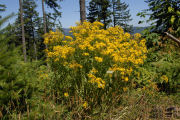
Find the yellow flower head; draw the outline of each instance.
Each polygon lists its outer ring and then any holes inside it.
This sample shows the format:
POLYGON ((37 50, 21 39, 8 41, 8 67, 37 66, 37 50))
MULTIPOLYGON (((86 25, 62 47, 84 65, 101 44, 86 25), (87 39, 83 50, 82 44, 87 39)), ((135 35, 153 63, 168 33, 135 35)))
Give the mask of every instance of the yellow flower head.
POLYGON ((135 36, 134 37, 137 39, 139 39, 141 36, 141 34, 137 33, 133 35, 135 36))
POLYGON ((103 58, 99 57, 95 57, 95 60, 98 62, 102 62, 103 60, 103 58))
POLYGON ((64 94, 65 97, 69 97, 69 95, 67 92, 65 93, 64 94))
POLYGON ((74 39, 70 36, 65 36, 65 39, 68 40, 72 40, 74 39))
POLYGON ((128 82, 129 78, 127 77, 124 78, 125 82, 128 82))
POLYGON ((83 105, 84 108, 86 109, 88 106, 88 104, 86 100, 83 105))
POLYGON ((126 33, 124 34, 127 39, 129 39, 131 37, 129 33, 126 33))
POLYGON ((81 55, 85 56, 89 56, 89 53, 84 53, 81 55))
POLYGON ((93 73, 97 73, 98 71, 94 68, 90 71, 93 73))
POLYGON ((165 75, 163 75, 162 77, 161 75, 161 79, 167 83, 168 81, 168 77, 165 75))
POLYGON ((128 87, 123 87, 123 91, 126 92, 128 89, 128 87))

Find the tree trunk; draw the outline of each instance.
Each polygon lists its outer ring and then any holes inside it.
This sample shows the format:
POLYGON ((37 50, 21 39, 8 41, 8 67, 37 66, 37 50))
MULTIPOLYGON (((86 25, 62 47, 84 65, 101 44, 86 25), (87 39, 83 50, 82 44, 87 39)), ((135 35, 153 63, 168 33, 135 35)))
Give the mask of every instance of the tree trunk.
POLYGON ((178 43, 179 47, 180 45, 180 40, 169 33, 167 32, 165 32, 166 35, 174 41, 178 43))
POLYGON ((36 43, 35 32, 33 22, 32 18, 31 20, 32 26, 33 37, 32 35, 33 39, 33 43, 34 51, 34 57, 37 62, 37 47, 36 43))
POLYGON ((33 42, 34 50, 34 55, 36 62, 37 60, 37 49, 36 40, 34 38, 34 44, 33 42))
MULTIPOLYGON (((46 15, 44 7, 44 0, 42 0, 42 6, 43 18, 44 30, 44 34, 47 33, 47 27, 46 24, 47 26, 46 21, 46 15)), ((46 48, 47 50, 47 46, 46 44, 46 48)))
POLYGON ((24 30, 24 26, 23 13, 22 4, 22 0, 19 0, 20 12, 21 21, 22 33, 22 38, 23 52, 24 58, 24 62, 27 62, 26 47, 25 34, 24 30))
POLYGON ((85 4, 85 0, 79 0, 80 10, 80 20, 82 24, 86 19, 86 11, 85 4))
POLYGON ((115 28, 116 25, 115 12, 115 2, 116 1, 112 0, 112 4, 113 14, 113 24, 115 28))

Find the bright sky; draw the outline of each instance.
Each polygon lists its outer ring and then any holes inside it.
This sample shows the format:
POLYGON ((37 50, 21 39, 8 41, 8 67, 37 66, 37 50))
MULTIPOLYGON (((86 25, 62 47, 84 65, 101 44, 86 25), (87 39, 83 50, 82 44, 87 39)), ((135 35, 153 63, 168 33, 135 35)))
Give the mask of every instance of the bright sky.
MULTIPOLYGON (((61 23, 63 27, 64 28, 68 28, 75 25, 75 22, 80 20, 79 13, 79 0, 62 0, 64 1, 60 2, 62 8, 61 11, 62 12, 61 23)), ((148 7, 147 3, 144 2, 144 0, 121 0, 124 1, 128 4, 129 4, 130 13, 132 18, 133 18, 132 22, 130 24, 134 25, 133 26, 148 26, 148 24, 141 24, 139 25, 138 22, 138 21, 143 19, 135 15, 143 9, 147 9, 148 7)), ((3 15, 4 16, 9 14, 13 12, 16 13, 18 12, 19 6, 19 0, 1 0, 0 3, 1 4, 5 4, 7 8, 6 11, 7 12, 2 13, 3 15)), ((41 0, 34 0, 37 1, 38 6, 37 10, 40 14, 40 16, 42 16, 41 5, 41 0)), ((86 6, 88 6, 88 2, 91 0, 86 0, 86 6)), ((9 21, 10 22, 14 21, 15 18, 14 18, 9 21)), ((50 10, 48 9, 47 9, 45 10, 50 10)))

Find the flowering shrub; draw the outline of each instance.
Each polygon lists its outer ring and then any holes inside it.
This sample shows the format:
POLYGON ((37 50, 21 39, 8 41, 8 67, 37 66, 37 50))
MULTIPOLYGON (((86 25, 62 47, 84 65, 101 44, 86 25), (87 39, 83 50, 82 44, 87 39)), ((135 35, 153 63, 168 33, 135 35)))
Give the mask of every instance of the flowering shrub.
POLYGON ((110 94, 114 91, 118 92, 123 91, 127 91, 133 83, 133 77, 132 75, 138 65, 143 64, 144 59, 146 59, 146 55, 147 51, 145 43, 146 41, 145 39, 141 39, 141 35, 136 33, 133 37, 129 33, 125 33, 121 27, 111 27, 106 30, 102 29, 103 28, 103 24, 99 22, 89 23, 91 22, 85 22, 82 24, 78 23, 76 27, 71 27, 72 36, 64 36, 60 31, 52 32, 45 34, 45 39, 44 43, 49 46, 47 50, 46 49, 47 58, 51 65, 52 69, 56 74, 55 85, 57 88, 57 96, 61 98, 63 96, 63 93, 67 93, 68 95, 73 97, 77 95, 82 100, 81 105, 86 101, 90 105, 89 103, 97 102, 103 100, 103 97, 110 94))

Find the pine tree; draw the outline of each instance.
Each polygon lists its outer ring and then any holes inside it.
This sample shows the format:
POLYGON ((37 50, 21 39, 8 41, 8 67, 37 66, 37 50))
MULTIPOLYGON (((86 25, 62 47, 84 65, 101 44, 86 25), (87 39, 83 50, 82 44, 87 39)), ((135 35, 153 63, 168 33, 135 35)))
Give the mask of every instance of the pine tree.
POLYGON ((111 22, 112 20, 111 19, 111 15, 110 6, 111 8, 110 1, 108 0, 103 0, 99 1, 98 5, 99 3, 99 8, 102 8, 100 10, 99 19, 104 25, 104 29, 106 29, 111 22))
MULTIPOLYGON (((37 45, 39 41, 39 37, 41 36, 37 36, 38 24, 42 24, 39 21, 40 18, 38 17, 39 15, 37 11, 35 10, 37 6, 34 0, 24 0, 23 7, 24 15, 23 13, 24 25, 24 29, 26 41, 26 47, 28 58, 30 58, 32 60, 37 60, 38 58, 38 54, 37 47, 38 47, 37 45)), ((20 32, 22 32, 22 28, 19 27, 20 21, 20 14, 16 20, 16 23, 15 23, 18 27, 17 26, 15 31, 16 33, 16 46, 19 46, 19 41, 18 43, 20 36, 20 32)))
POLYGON ((21 21, 22 35, 22 44, 23 48, 24 62, 28 61, 27 60, 26 46, 25 36, 24 29, 24 24, 23 13, 23 9, 22 0, 19 0, 20 14, 21 21))
POLYGON ((38 23, 38 16, 39 16, 37 11, 35 10, 37 6, 34 0, 24 0, 23 8, 24 12, 25 26, 25 33, 27 41, 27 48, 29 56, 31 56, 31 60, 33 57, 36 61, 37 59, 37 40, 36 31, 38 23))
POLYGON ((128 10, 128 6, 129 7, 126 3, 121 1, 122 0, 112 0, 113 17, 113 24, 114 26, 118 25, 122 27, 124 30, 124 31, 129 32, 133 31, 132 30, 132 26, 127 24, 133 19, 131 19, 130 10, 128 10))
POLYGON ((89 4, 89 8, 87 9, 89 9, 88 18, 89 21, 94 22, 96 20, 102 22, 104 25, 104 29, 106 29, 110 24, 112 20, 111 19, 111 15, 112 11, 111 13, 110 8, 111 4, 110 6, 110 0, 91 0, 89 4))
MULTIPOLYGON (((24 21, 25 35, 26 39, 27 53, 29 59, 31 60, 35 60, 40 59, 42 58, 44 54, 43 50, 45 49, 45 45, 43 45, 43 40, 42 35, 43 37, 44 32, 42 32, 43 28, 43 22, 41 17, 40 19, 38 12, 36 10, 37 5, 36 4, 35 0, 24 0, 23 8, 24 14, 24 21)), ((19 27, 20 21, 20 15, 18 15, 18 19, 17 17, 15 24, 17 27, 15 28, 15 32, 16 36, 15 45, 18 46, 20 45, 20 40, 21 34, 20 34, 22 30, 20 26, 19 27)))
MULTIPOLYGON (((28 83, 24 76, 23 76, 25 72, 23 74, 24 68, 21 67, 25 64, 24 63, 21 59, 20 55, 19 54, 19 49, 16 47, 14 45, 11 41, 15 39, 14 36, 16 35, 12 34, 12 32, 11 30, 13 29, 9 24, 8 27, 4 27, 3 29, 0 29, 0 75, 0 117, 4 117, 1 119, 11 119, 8 115, 8 114, 12 114, 12 112, 18 112, 23 111, 26 107, 25 103, 25 99, 31 94, 29 94, 30 90, 29 87, 27 83, 28 83)), ((13 14, 11 15, 10 15, 0 19, 0 28, 1 28, 4 23, 10 18, 14 15, 13 14)))
POLYGON ((90 21, 92 23, 96 21, 98 17, 98 12, 97 3, 93 0, 89 2, 89 4, 88 11, 89 9, 88 18, 87 16, 88 21, 90 21))

